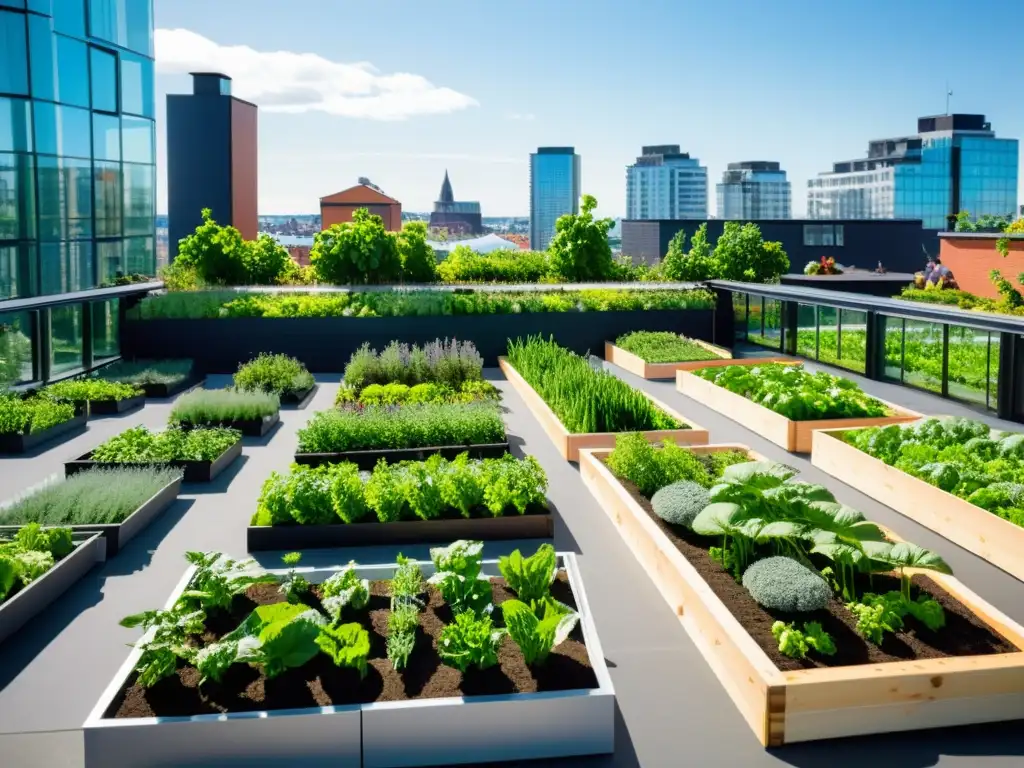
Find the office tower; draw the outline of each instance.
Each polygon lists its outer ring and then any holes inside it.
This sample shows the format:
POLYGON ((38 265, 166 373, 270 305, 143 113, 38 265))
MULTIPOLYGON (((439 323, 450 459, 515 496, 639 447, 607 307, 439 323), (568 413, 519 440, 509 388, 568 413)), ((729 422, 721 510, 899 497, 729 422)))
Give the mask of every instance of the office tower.
POLYGON ((555 224, 560 216, 579 213, 581 166, 581 158, 575 152, 573 147, 540 147, 530 158, 530 247, 535 250, 546 250, 555 233, 555 224))
POLYGON ((958 212, 965 210, 975 217, 985 215, 1010 216, 1017 206, 1018 143, 1016 139, 997 138, 984 115, 953 114, 918 118, 918 133, 909 136, 870 141, 867 158, 833 163, 833 170, 808 181, 808 217, 813 218, 920 218, 927 229, 945 229, 958 212))
POLYGON ((0 351, 6 371, 0 386, 49 379, 117 355, 117 297, 70 303, 35 302, 31 309, 4 310, 4 300, 61 295, 110 283, 121 273, 155 274, 155 203, 153 21, 152 0, 8 0, 0 3, 0 351))
POLYGON ((445 228, 452 234, 479 234, 483 232, 481 209, 479 202, 473 201, 455 201, 452 186, 446 170, 438 200, 434 204, 433 210, 430 216, 428 225, 431 229, 440 228, 445 228))
POLYGON ((255 105, 231 95, 231 78, 221 73, 192 73, 194 93, 167 95, 167 145, 169 256, 172 261, 177 254, 179 240, 192 233, 202 221, 201 212, 205 207, 211 209, 213 219, 223 226, 235 226, 245 239, 256 239, 258 227, 257 194, 257 147, 258 111, 255 105))
POLYGON ((716 188, 717 196, 717 218, 724 219, 760 220, 767 219, 788 219, 791 215, 791 185, 778 162, 756 161, 744 161, 729 164, 716 188))
POLYGON ((642 146, 642 154, 633 165, 627 167, 627 219, 662 219, 707 218, 707 169, 687 153, 681 153, 679 145, 642 146))

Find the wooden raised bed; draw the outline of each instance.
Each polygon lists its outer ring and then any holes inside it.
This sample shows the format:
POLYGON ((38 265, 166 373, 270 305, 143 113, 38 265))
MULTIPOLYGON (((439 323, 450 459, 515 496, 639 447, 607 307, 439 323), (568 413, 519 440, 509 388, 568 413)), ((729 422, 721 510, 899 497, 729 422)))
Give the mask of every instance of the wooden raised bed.
POLYGON ((816 431, 811 456, 812 464, 845 483, 984 559, 1024 582, 1024 529, 982 508, 891 466, 845 442, 841 437, 847 430, 816 431))
POLYGON ((187 483, 206 483, 212 481, 242 454, 242 441, 240 439, 213 461, 176 460, 165 462, 99 462, 91 460, 92 451, 76 459, 65 462, 65 476, 70 477, 78 472, 96 468, 139 467, 168 467, 180 469, 183 473, 183 481, 187 483))
POLYGON ((76 415, 71 419, 39 432, 26 434, 0 434, 0 453, 24 453, 32 450, 41 445, 73 432, 79 431, 85 427, 89 416, 85 410, 76 408, 76 415))
POLYGON ((417 543, 449 543, 460 539, 490 541, 541 538, 553 538, 553 514, 548 510, 520 515, 514 512, 497 517, 483 517, 404 521, 384 523, 377 522, 345 523, 326 525, 303 525, 247 526, 247 551, 297 550, 352 546, 387 545, 401 545, 417 543))
MULTIPOLYGON (((794 421, 748 399, 686 371, 679 371, 676 375, 676 387, 679 392, 724 415, 787 450, 798 453, 811 453, 813 432, 817 430, 877 426, 913 421, 922 418, 921 414, 878 399, 890 409, 890 416, 878 417, 794 421)), ((799 364, 793 361, 785 360, 787 364, 799 364)))
MULTIPOLYGON (((560 567, 565 570, 580 618, 579 625, 598 687, 545 692, 416 699, 328 707, 167 717, 115 718, 108 713, 128 683, 141 652, 134 648, 98 701, 83 727, 85 768, 147 768, 154 765, 239 765, 249 762, 279 761, 281 765, 314 763, 346 768, 379 768, 486 763, 610 753, 614 751, 615 695, 574 554, 559 553, 560 567)), ((358 566, 358 576, 372 580, 391 578, 395 565, 358 566)), ((336 573, 339 567, 295 569, 315 585, 336 573)), ((189 568, 165 606, 170 609, 191 581, 195 567, 189 568)), ((481 573, 498 576, 497 560, 484 560, 481 573)), ((434 573, 431 562, 420 563, 425 578, 434 573)))
MULTIPOLYGON (((499 366, 508 380, 523 399, 564 458, 570 461, 579 461, 579 450, 585 448, 614 448, 617 433, 570 433, 543 399, 510 364, 505 357, 499 357, 499 366)), ((668 438, 679 444, 699 445, 706 444, 709 438, 708 431, 683 416, 676 411, 647 393, 640 390, 658 408, 682 423, 689 425, 690 429, 658 430, 641 432, 649 442, 660 442, 668 438)))
POLYGON ((735 359, 731 357, 731 351, 700 340, 687 338, 687 340, 698 345, 719 356, 721 360, 699 360, 662 363, 648 363, 642 358, 617 346, 611 341, 605 341, 605 360, 614 364, 633 374, 646 379, 673 379, 677 371, 729 365, 755 365, 767 362, 790 362, 786 359, 773 357, 761 358, 745 358, 735 359))
POLYGON ((450 461, 462 453, 468 452, 470 458, 476 459, 491 458, 499 458, 510 451, 508 441, 501 443, 399 449, 380 449, 351 451, 328 453, 295 453, 294 458, 295 463, 310 466, 347 462, 355 463, 362 470, 372 470, 379 459, 384 459, 389 463, 397 463, 401 461, 421 461, 434 454, 439 454, 450 461))
POLYGON ((0 643, 15 633, 31 619, 44 610, 97 564, 104 561, 106 550, 102 535, 97 533, 77 533, 72 537, 77 546, 72 552, 58 562, 48 571, 0 605, 0 643))
MULTIPOLYGON (((182 479, 178 478, 169 483, 142 504, 120 523, 103 524, 99 523, 62 526, 70 528, 74 534, 102 534, 104 540, 106 560, 112 558, 133 538, 171 505, 176 500, 181 488, 182 479)), ((0 530, 0 537, 13 535, 23 525, 1 525, 0 530)))
MULTIPOLYGON (((579 467, 584 481, 710 665, 760 742, 766 746, 822 739, 1018 719, 1024 716, 1024 652, 797 670, 781 672, 686 559, 602 462, 610 451, 583 450, 579 467)), ((950 576, 929 572, 928 576, 1019 649, 1024 649, 1024 629, 950 576)), ((753 461, 763 457, 741 445, 713 445, 692 448, 697 453, 746 449, 753 461)))

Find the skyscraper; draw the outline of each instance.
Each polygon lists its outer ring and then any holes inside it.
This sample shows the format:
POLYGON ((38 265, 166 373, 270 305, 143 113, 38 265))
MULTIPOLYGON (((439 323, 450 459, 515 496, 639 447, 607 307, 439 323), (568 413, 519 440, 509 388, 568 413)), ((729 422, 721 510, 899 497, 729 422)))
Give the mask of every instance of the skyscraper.
POLYGON ((927 229, 946 229, 951 218, 964 209, 974 215, 1010 216, 1017 207, 1018 139, 997 138, 984 115, 950 114, 918 118, 918 134, 869 142, 868 158, 834 163, 833 170, 808 181, 808 217, 813 218, 920 218, 927 229))
POLYGON ((572 147, 540 147, 530 158, 530 247, 535 250, 545 250, 555 235, 555 223, 562 215, 579 213, 581 160, 572 147))
POLYGON ((642 147, 642 154, 633 165, 627 167, 627 219, 674 219, 707 217, 707 169, 687 153, 681 153, 679 145, 655 145, 642 147))
POLYGON ((122 273, 155 274, 155 197, 153 31, 153 0, 3 0, 0 6, 0 348, 22 349, 20 368, 2 384, 50 378, 117 354, 117 299, 65 304, 31 311, 4 311, 4 300, 60 294, 96 287, 122 273))
POLYGON ((742 219, 746 220, 773 219, 787 219, 791 217, 791 185, 778 162, 756 161, 744 161, 729 164, 716 188, 717 196, 717 218, 722 219, 742 219))
POLYGON ((231 78, 221 73, 193 73, 193 94, 168 94, 167 99, 167 149, 169 257, 172 261, 177 254, 179 240, 192 232, 202 221, 201 213, 204 208, 211 209, 212 218, 223 226, 235 226, 245 239, 256 239, 258 230, 257 177, 258 110, 256 105, 231 95, 231 78))

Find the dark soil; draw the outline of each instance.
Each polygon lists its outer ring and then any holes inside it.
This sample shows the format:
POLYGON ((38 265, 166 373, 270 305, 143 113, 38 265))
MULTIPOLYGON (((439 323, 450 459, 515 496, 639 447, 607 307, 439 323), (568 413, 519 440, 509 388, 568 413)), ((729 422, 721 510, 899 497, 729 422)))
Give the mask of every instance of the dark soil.
MULTIPOLYGON (((795 614, 768 610, 756 603, 747 590, 717 562, 709 558, 708 549, 720 543, 716 539, 701 536, 683 527, 666 523, 653 512, 650 501, 630 481, 619 478, 620 482, 678 550, 694 567, 716 595, 781 671, 914 660, 1018 652, 1018 648, 990 628, 960 602, 927 576, 915 575, 912 580, 912 598, 924 593, 937 600, 945 610, 946 626, 934 633, 909 615, 905 618, 903 631, 885 634, 881 647, 869 642, 856 632, 856 619, 840 600, 834 598, 825 610, 795 614), (838 653, 828 658, 812 651, 805 659, 794 659, 779 653, 777 642, 771 633, 771 626, 777 620, 796 622, 818 621, 834 640, 838 653)), ((898 576, 875 574, 869 582, 866 575, 858 586, 861 592, 883 593, 901 589, 898 576)))
MULTIPOLYGON (((320 653, 308 663, 267 680, 259 667, 235 663, 220 683, 207 682, 200 688, 198 670, 181 660, 176 674, 147 689, 137 685, 133 673, 104 716, 118 718, 191 715, 302 708, 404 700, 596 688, 597 683, 579 625, 566 641, 555 648, 542 668, 528 668, 518 647, 508 635, 502 640, 498 665, 485 671, 469 670, 465 675, 442 663, 436 651, 436 639, 452 615, 435 587, 427 587, 425 608, 421 611, 419 637, 406 669, 397 672, 386 657, 387 620, 390 612, 389 581, 371 582, 370 604, 361 611, 345 610, 344 622, 357 621, 369 630, 371 643, 368 674, 360 681, 358 671, 336 667, 327 655, 320 653)), ((210 644, 237 627, 256 606, 283 602, 276 585, 258 585, 236 599, 231 611, 210 612, 206 625, 208 632, 195 641, 210 644)), ((552 596, 575 608, 575 602, 564 571, 552 585, 552 596)), ((491 579, 494 606, 516 596, 501 578, 491 579)), ((305 602, 313 607, 319 606, 316 586, 305 602)), ((496 626, 504 626, 500 609, 491 614, 496 626)))

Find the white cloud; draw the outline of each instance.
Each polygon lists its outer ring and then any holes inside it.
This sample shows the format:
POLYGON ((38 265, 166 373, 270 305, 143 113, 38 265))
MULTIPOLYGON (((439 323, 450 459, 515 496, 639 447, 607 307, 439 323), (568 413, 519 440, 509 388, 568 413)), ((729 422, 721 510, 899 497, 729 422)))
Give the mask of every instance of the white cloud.
POLYGON ((257 51, 245 45, 224 46, 186 29, 157 29, 155 35, 157 73, 182 74, 194 71, 216 71, 232 77, 232 95, 252 101, 268 112, 299 113, 318 111, 346 117, 393 121, 419 115, 448 113, 479 105, 475 99, 449 88, 436 86, 420 75, 405 73, 382 74, 369 62, 342 63, 328 60, 317 54, 286 51, 257 51))
POLYGON ((531 121, 535 120, 535 115, 532 113, 524 113, 512 112, 507 115, 507 118, 511 120, 527 121, 531 121))

